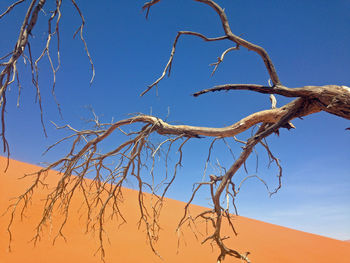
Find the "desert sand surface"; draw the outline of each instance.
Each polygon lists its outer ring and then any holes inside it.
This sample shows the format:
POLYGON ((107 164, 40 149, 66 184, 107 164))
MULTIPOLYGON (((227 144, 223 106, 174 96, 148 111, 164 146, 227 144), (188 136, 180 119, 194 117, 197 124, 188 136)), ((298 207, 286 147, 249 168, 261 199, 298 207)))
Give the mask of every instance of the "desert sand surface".
MULTIPOLYGON (((205 236, 197 233, 198 241, 189 228, 185 228, 180 243, 179 253, 177 253, 178 236, 175 231, 177 224, 183 214, 184 203, 168 199, 162 213, 160 220, 161 230, 157 248, 163 260, 159 259, 151 250, 147 243, 145 233, 137 228, 137 223, 139 216, 136 191, 125 189, 124 193, 125 203, 121 206, 127 222, 118 229, 118 221, 108 221, 106 227, 110 242, 105 244, 106 250, 106 262, 124 262, 216 262, 217 250, 208 244, 200 245, 205 236)), ((91 263, 101 263, 99 255, 94 255, 98 247, 97 236, 91 233, 85 234, 84 219, 79 210, 83 197, 79 193, 70 212, 70 217, 63 231, 67 239, 66 243, 61 237, 53 246, 52 242, 56 233, 54 224, 51 228, 46 229, 40 242, 34 247, 30 241, 34 234, 34 229, 41 215, 42 200, 45 190, 41 190, 40 194, 36 196, 22 221, 16 216, 12 236, 12 252, 8 251, 9 236, 7 230, 7 225, 9 221, 9 214, 0 217, 0 263, 7 263, 74 263, 80 262, 91 263)), ((344 263, 350 263, 350 243, 282 227, 243 217, 236 216, 234 221, 238 235, 227 241, 231 246, 242 252, 250 251, 249 257, 252 263, 294 263, 298 262, 309 263, 327 263, 331 262, 344 263)), ((24 174, 36 171, 40 167, 13 160, 10 161, 10 166, 6 174, 2 171, 5 166, 6 158, 0 157, 0 171, 0 209, 1 215, 11 203, 10 199, 23 192, 31 179, 17 180, 24 174)), ((190 212, 194 215, 206 209, 198 206, 192 206, 190 212)), ((48 182, 54 182, 57 177, 57 172, 51 171, 48 176, 48 182)), ((205 235, 205 224, 198 224, 198 231, 205 235)), ((241 262, 241 261, 227 256, 225 262, 241 262)), ((227 227, 225 231, 233 236, 232 231, 227 227)))

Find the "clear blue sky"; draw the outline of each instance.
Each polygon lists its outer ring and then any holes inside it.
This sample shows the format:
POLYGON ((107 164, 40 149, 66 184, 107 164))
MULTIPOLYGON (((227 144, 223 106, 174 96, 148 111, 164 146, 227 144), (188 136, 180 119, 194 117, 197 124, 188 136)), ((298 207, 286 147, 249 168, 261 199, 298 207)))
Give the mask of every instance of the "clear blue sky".
MULTIPOLYGON (((41 126, 38 105, 34 103, 35 92, 31 82, 29 65, 19 65, 23 89, 20 107, 16 107, 17 89, 14 85, 8 94, 7 121, 7 135, 10 145, 12 158, 35 164, 51 161, 65 153, 63 146, 42 157, 45 148, 64 135, 49 124, 50 119, 61 125, 68 123, 80 130, 86 126, 83 119, 91 117, 86 107, 91 105, 104 122, 126 118, 128 113, 148 113, 165 118, 170 108, 169 121, 173 123, 220 127, 228 125, 251 113, 271 107, 267 96, 244 91, 211 94, 195 98, 189 95, 193 92, 219 84, 234 83, 246 83, 267 84, 268 76, 261 60, 255 53, 243 49, 228 54, 214 76, 210 77, 211 70, 210 66, 224 50, 230 46, 230 42, 207 43, 194 37, 186 36, 178 43, 171 76, 160 83, 157 94, 155 89, 140 99, 139 94, 160 75, 168 59, 172 43, 178 30, 194 30, 210 37, 221 36, 223 31, 216 13, 207 6, 190 0, 163 0, 150 11, 150 19, 146 21, 141 9, 143 1, 109 1, 98 3, 94 1, 78 1, 86 20, 85 35, 96 69, 95 81, 90 88, 91 69, 80 40, 72 36, 80 21, 70 2, 64 0, 62 5, 61 40, 61 55, 62 65, 57 77, 56 93, 63 111, 63 119, 60 119, 51 94, 52 77, 46 58, 40 66, 40 81, 48 138, 44 138, 41 126)), ((290 131, 281 131, 280 137, 273 135, 268 140, 274 153, 281 160, 284 170, 283 187, 278 194, 269 198, 262 184, 253 180, 246 183, 237 201, 238 208, 241 215, 305 231, 340 239, 350 239, 350 132, 344 129, 350 126, 349 121, 327 114, 319 113, 293 122, 297 129, 290 131)), ((350 2, 346 0, 292 1, 227 0, 217 2, 225 9, 234 33, 264 47, 269 53, 276 67, 283 84, 289 87, 332 84, 350 86, 350 2)), ((185 201, 190 197, 193 182, 201 181, 210 139, 189 142, 184 149, 184 165, 169 197, 185 201)), ((0 28, 3 36, 0 41, 1 56, 14 46, 24 11, 24 5, 1 21, 0 28)), ((37 56, 45 39, 49 4, 40 16, 37 27, 33 33, 32 49, 37 56)), ((265 169, 267 165, 264 152, 260 151, 258 175, 264 178, 273 187, 277 182, 275 168, 265 169)), ((221 145, 216 145, 212 160, 219 159, 220 163, 228 167, 232 164, 231 154, 221 145)), ((195 203, 208 206, 209 193, 201 192, 195 203)), ((253 156, 249 162, 249 174, 255 174, 255 160, 253 156)), ((1 1, 0 10, 4 10, 11 1, 1 1)), ((278 97, 278 106, 291 100, 278 97)), ((233 150, 237 156, 240 150, 239 145, 233 145, 233 150)), ((237 176, 237 181, 245 175, 242 171, 237 176)), ((238 137, 244 140, 246 135, 238 137)))

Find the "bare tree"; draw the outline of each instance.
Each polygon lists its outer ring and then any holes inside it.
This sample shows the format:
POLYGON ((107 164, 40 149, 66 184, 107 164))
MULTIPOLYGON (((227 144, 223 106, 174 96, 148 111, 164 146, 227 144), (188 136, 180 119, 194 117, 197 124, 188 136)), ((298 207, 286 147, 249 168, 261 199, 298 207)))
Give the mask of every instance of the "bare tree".
MULTIPOLYGON (((249 262, 249 252, 241 252, 226 245, 227 233, 222 233, 222 225, 225 220, 231 227, 234 235, 236 233, 229 208, 229 202, 235 207, 235 199, 245 181, 253 176, 265 184, 264 180, 257 176, 249 175, 237 184, 234 180, 235 173, 242 167, 257 145, 262 145, 266 150, 271 162, 275 164, 278 170, 279 184, 275 190, 269 190, 270 194, 276 193, 281 186, 282 169, 278 160, 271 151, 265 139, 282 128, 290 129, 295 127, 291 121, 317 112, 324 111, 350 120, 350 88, 345 86, 332 85, 289 88, 283 85, 279 78, 277 70, 265 49, 236 35, 232 31, 224 10, 212 0, 195 0, 210 7, 218 14, 225 35, 211 38, 197 32, 189 31, 179 31, 173 43, 170 57, 160 77, 147 87, 142 96, 159 84, 166 74, 170 74, 177 44, 181 36, 188 35, 210 42, 227 40, 233 45, 223 52, 213 65, 213 75, 227 53, 245 48, 256 53, 263 61, 271 82, 269 86, 254 84, 226 84, 196 92, 192 95, 196 97, 207 93, 234 90, 247 90, 270 95, 271 108, 254 113, 225 127, 204 127, 185 125, 173 125, 155 116, 138 114, 129 118, 109 123, 102 123, 95 114, 93 120, 94 128, 87 130, 78 130, 66 125, 57 129, 67 129, 72 133, 48 148, 49 150, 59 144, 67 141, 71 144, 66 155, 31 176, 35 179, 32 185, 23 194, 18 197, 10 208, 12 215, 8 228, 11 237, 12 221, 21 203, 23 207, 20 214, 26 209, 36 188, 45 183, 45 176, 48 170, 57 168, 61 173, 61 177, 56 186, 47 197, 41 220, 37 226, 35 240, 39 239, 44 226, 51 218, 55 207, 61 207, 65 218, 56 237, 63 236, 62 230, 69 216, 69 209, 72 198, 76 192, 81 191, 85 198, 85 205, 88 211, 87 229, 99 232, 101 254, 104 258, 104 223, 106 217, 115 215, 125 220, 119 208, 122 196, 123 187, 128 180, 135 179, 138 185, 138 198, 140 213, 139 223, 145 226, 149 244, 154 253, 158 254, 155 245, 160 227, 158 221, 165 195, 177 176, 178 168, 182 164, 183 148, 189 141, 207 137, 214 138, 208 149, 207 167, 213 146, 218 140, 226 143, 225 138, 232 137, 243 146, 240 155, 229 168, 222 173, 204 175, 205 180, 194 185, 194 189, 190 199, 184 208, 184 214, 178 225, 177 232, 188 222, 194 223, 198 220, 206 220, 211 227, 211 231, 202 242, 211 242, 217 245, 219 250, 217 262, 222 262, 227 255, 249 262), (190 205, 198 192, 202 187, 207 187, 213 207, 194 217, 189 213, 190 205), (154 184, 154 178, 161 177, 156 172, 156 158, 160 155, 164 156, 166 172, 159 184, 154 184), (112 150, 103 153, 101 145, 113 135, 120 135, 121 143, 115 145, 112 150), (173 169, 172 175, 168 176, 168 157, 170 152, 175 150, 179 151, 179 157, 173 169), (280 107, 276 106, 275 94, 296 99, 280 107), (150 208, 144 203, 144 191, 150 192, 157 198, 150 208), (238 140, 235 136, 252 128, 253 135, 245 142, 238 140), (93 174, 94 178, 91 182, 84 180, 88 174, 93 174), (112 215, 106 213, 107 206, 112 208, 112 215)), ((36 21, 36 17, 45 2, 41 0, 38 4, 33 0, 24 22, 18 42, 13 52, 9 53, 10 61, 1 64, 4 68, 1 73, 2 131, 4 150, 8 150, 7 142, 5 138, 4 112, 6 100, 6 89, 14 80, 17 73, 16 62, 19 56, 24 56, 23 50, 27 46, 30 51, 28 36, 36 21)), ((37 63, 45 53, 50 58, 49 48, 51 36, 56 33, 58 39, 58 28, 61 1, 56 1, 57 7, 49 21, 57 16, 56 29, 52 34, 50 29, 47 44, 41 56, 35 62, 29 58, 33 71, 33 80, 40 98, 40 93, 35 77, 37 73, 37 63)), ((144 4, 143 8, 148 19, 150 9, 161 0, 153 0, 144 4)), ((87 47, 82 35, 84 19, 76 3, 72 1, 82 19, 82 24, 79 28, 83 42, 87 47)), ((1 17, 23 1, 18 1, 9 7, 1 17)), ((53 67, 54 76, 57 70, 53 67)))

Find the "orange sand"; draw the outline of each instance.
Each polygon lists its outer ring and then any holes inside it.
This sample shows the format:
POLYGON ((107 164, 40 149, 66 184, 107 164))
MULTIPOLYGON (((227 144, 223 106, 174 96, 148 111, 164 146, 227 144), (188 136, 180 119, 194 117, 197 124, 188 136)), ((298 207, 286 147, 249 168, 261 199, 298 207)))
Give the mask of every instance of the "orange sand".
MULTIPOLYGON (((216 249, 212 250, 209 244, 201 245, 200 241, 204 238, 199 235, 197 240, 189 229, 184 229, 184 238, 182 238, 179 252, 177 255, 177 236, 175 232, 177 224, 183 213, 183 202, 168 199, 160 220, 162 229, 157 247, 164 261, 153 254, 146 241, 145 234, 142 230, 137 230, 138 210, 136 191, 126 189, 124 195, 126 201, 122 207, 128 223, 117 229, 118 221, 106 223, 110 242, 106 244, 106 262, 121 262, 125 263, 134 262, 216 262, 217 253, 216 249)), ((236 229, 239 235, 231 239, 231 245, 242 252, 249 251, 252 263, 294 263, 298 262, 309 263, 327 263, 331 262, 344 263, 350 263, 350 243, 298 231, 242 217, 235 217, 236 229)), ((16 219, 13 234, 12 253, 8 252, 8 234, 6 230, 10 215, 0 216, 0 263, 24 262, 29 263, 74 263, 78 262, 93 263, 101 263, 99 256, 93 256, 99 244, 93 234, 84 234, 84 221, 77 212, 80 206, 82 195, 75 200, 64 232, 67 238, 67 242, 59 238, 53 247, 52 240, 54 233, 50 233, 50 229, 46 230, 42 239, 35 247, 29 241, 33 236, 33 230, 41 213, 41 204, 40 199, 44 195, 38 196, 34 200, 23 221, 16 219)), ((0 214, 4 211, 10 203, 9 199, 24 191, 29 180, 17 180, 21 175, 38 170, 37 166, 11 160, 9 169, 7 173, 0 172, 0 214)), ((191 210, 193 215, 203 210, 203 207, 193 206, 191 210)), ((49 181, 57 178, 56 173, 52 171, 49 175, 49 181)), ((2 170, 5 165, 5 158, 0 157, 0 166, 2 170)), ((228 257, 225 262, 240 262, 242 261, 228 257)), ((204 225, 199 225, 198 229, 204 233, 205 231, 204 225)), ((227 232, 232 234, 227 227, 227 232)))

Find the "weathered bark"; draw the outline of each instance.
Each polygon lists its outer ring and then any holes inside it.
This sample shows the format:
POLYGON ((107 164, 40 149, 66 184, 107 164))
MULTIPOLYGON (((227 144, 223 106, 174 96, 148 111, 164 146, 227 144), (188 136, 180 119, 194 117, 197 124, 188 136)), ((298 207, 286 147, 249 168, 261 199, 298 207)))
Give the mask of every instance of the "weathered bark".
POLYGON ((265 94, 272 94, 281 95, 287 97, 299 97, 308 100, 313 103, 315 108, 319 108, 319 111, 324 111, 341 117, 350 120, 350 88, 346 86, 331 85, 319 86, 306 86, 298 88, 289 88, 284 86, 278 85, 271 87, 261 85, 253 84, 225 84, 227 85, 222 85, 200 91, 193 94, 196 97, 209 92, 221 91, 236 90, 248 90, 265 94))
MULTIPOLYGON (((154 253, 158 254, 154 246, 160 228, 157 221, 160 213, 164 196, 176 177, 178 168, 182 161, 182 148, 190 140, 194 138, 210 137, 214 138, 209 148, 207 165, 214 141, 230 137, 244 144, 242 152, 227 171, 219 175, 209 175, 208 182, 204 171, 203 181, 198 184, 185 208, 183 217, 179 223, 178 229, 187 222, 201 218, 210 223, 213 231, 202 242, 210 240, 217 244, 220 251, 218 262, 222 262, 227 254, 249 263, 248 252, 243 254, 225 244, 226 235, 221 234, 222 221, 226 218, 234 233, 236 234, 229 212, 229 196, 233 198, 233 205, 242 183, 253 175, 249 175, 242 180, 237 190, 233 179, 238 170, 244 165, 256 145, 261 144, 266 150, 271 162, 277 165, 279 182, 278 187, 271 194, 275 193, 281 186, 282 169, 277 158, 273 156, 265 140, 271 133, 277 133, 280 128, 294 128, 291 120, 322 111, 350 120, 350 88, 346 86, 331 85, 290 88, 282 85, 273 62, 265 49, 240 37, 233 34, 224 10, 212 0, 193 0, 210 6, 218 15, 225 35, 211 38, 200 33, 191 31, 178 31, 173 43, 169 59, 162 73, 141 95, 145 94, 160 82, 171 70, 178 41, 182 35, 198 37, 209 42, 227 40, 234 44, 223 52, 214 64, 213 74, 228 52, 236 50, 242 47, 254 52, 262 59, 271 81, 271 87, 255 84, 227 84, 193 93, 195 97, 210 92, 236 90, 247 90, 270 95, 272 108, 253 113, 229 126, 223 127, 205 127, 186 125, 172 125, 157 117, 148 115, 139 115, 112 123, 101 124, 97 117, 94 121, 97 129, 79 131, 68 125, 59 128, 67 128, 72 134, 52 145, 48 150, 64 141, 73 140, 65 156, 34 174, 33 184, 14 201, 11 220, 7 229, 11 235, 11 226, 18 204, 23 203, 25 209, 29 204, 34 190, 39 184, 44 184, 45 172, 52 168, 58 170, 63 174, 56 186, 47 197, 42 217, 37 227, 34 239, 39 240, 43 225, 52 218, 53 207, 58 206, 62 209, 65 220, 67 220, 70 202, 76 190, 80 189, 87 197, 91 188, 85 185, 83 180, 88 173, 94 172, 96 176, 92 183, 97 194, 90 200, 86 197, 85 204, 88 210, 88 223, 93 222, 91 228, 98 230, 102 257, 104 256, 103 242, 104 229, 103 225, 106 207, 112 206, 112 215, 120 216, 124 219, 118 206, 123 184, 130 176, 137 179, 139 190, 138 198, 140 213, 140 222, 145 224, 148 241, 154 253), (148 167, 143 157, 151 159, 150 176, 154 176, 155 155, 160 153, 161 147, 165 148, 165 158, 167 163, 169 153, 174 144, 184 140, 176 147, 179 154, 178 161, 174 166, 174 174, 166 183, 167 177, 161 182, 167 185, 161 195, 156 195, 154 187, 143 180, 142 167, 148 167), (197 192, 203 186, 209 186, 213 207, 194 218, 189 215, 188 209, 197 192), (104 154, 102 145, 111 135, 119 133, 127 138, 104 154), (157 198, 151 212, 146 210, 143 199, 143 190, 146 186, 157 198), (248 130, 257 124, 260 129, 245 142, 237 140, 234 136, 248 130), (296 98, 284 106, 277 108, 275 95, 296 98), (152 134, 159 134, 158 138, 164 138, 157 146, 150 141, 152 134), (126 133, 121 129, 138 123, 134 132, 126 133), (97 218, 92 218, 91 209, 97 210, 97 218), (223 207, 223 197, 226 197, 227 208, 223 207), (107 195, 105 199, 100 198, 107 195)), ((15 62, 21 55, 26 46, 31 28, 35 25, 37 13, 46 0, 40 0, 35 12, 31 12, 37 0, 32 0, 31 8, 28 12, 33 14, 27 33, 22 30, 10 62, 0 74, 0 96, 4 98, 0 106, 4 114, 6 99, 5 93, 12 73, 16 71, 15 62)), ((92 61, 82 34, 85 19, 75 1, 71 0, 83 21, 76 33, 79 32, 94 72, 92 61)), ((152 0, 143 6, 147 17, 152 6, 161 0, 152 0)), ((4 149, 8 148, 4 133, 4 115, 2 121, 4 149)), ((63 223, 57 236, 62 236, 63 223)), ((60 14, 60 0, 56 12, 60 14)), ((9 10, 23 1, 19 0, 9 10)), ((28 13, 24 21, 29 19, 28 13)), ((255 176, 266 185, 263 180, 255 176)))

